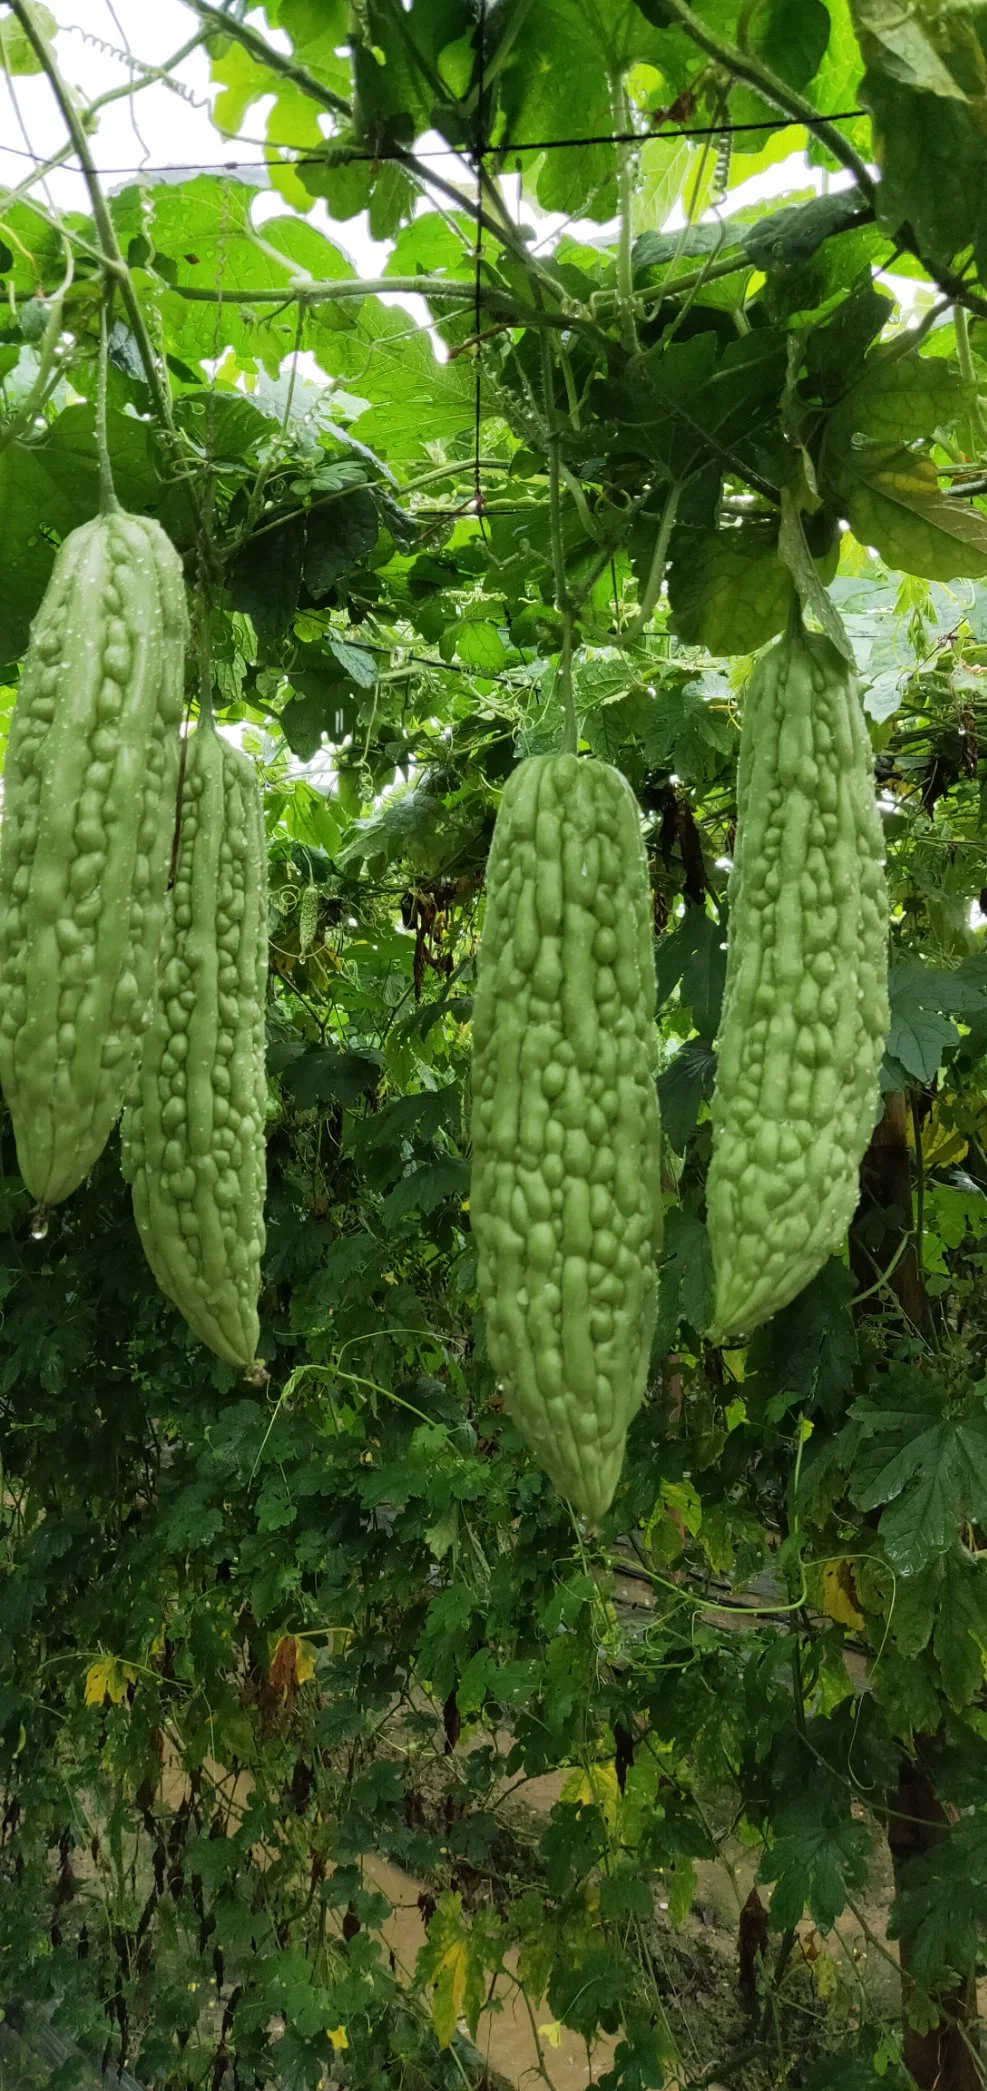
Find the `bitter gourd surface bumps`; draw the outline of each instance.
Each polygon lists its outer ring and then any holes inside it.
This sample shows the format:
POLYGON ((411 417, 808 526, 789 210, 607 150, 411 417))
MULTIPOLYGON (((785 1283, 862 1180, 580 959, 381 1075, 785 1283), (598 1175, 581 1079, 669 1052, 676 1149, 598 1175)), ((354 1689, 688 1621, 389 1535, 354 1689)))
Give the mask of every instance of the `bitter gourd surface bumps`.
POLYGON ((45 1204, 63 1199, 84 1179, 104 1148, 126 1093, 153 984, 174 825, 187 618, 180 558, 156 522, 115 511, 73 531, 58 551, 50 583, 33 626, 9 736, 0 855, 0 1078, 13 1121, 20 1173, 34 1197, 45 1204))
POLYGON ((738 832, 730 881, 727 971, 712 1111, 713 1145, 707 1188, 708 1221, 716 1284, 715 1335, 749 1330, 788 1303, 842 1244, 857 1202, 859 1166, 879 1111, 879 1072, 888 1031, 887 964, 888 917, 881 822, 876 803, 872 753, 854 677, 830 640, 797 627, 774 645, 756 666, 744 699, 738 778, 738 832))
POLYGON ((162 942, 158 989, 143 1046, 140 1072, 123 1120, 123 1168, 132 1185, 135 1217, 148 1261, 161 1287, 207 1346, 231 1363, 247 1368, 256 1358, 266 1165, 265 1013, 267 978, 266 850, 261 795, 252 763, 209 725, 201 723, 190 742, 184 782, 180 848, 162 942))
POLYGON ((489 1353, 510 1414, 561 1493, 592 1519, 607 1509, 619 1478, 628 1426, 644 1393, 656 1305, 656 1260, 660 1237, 660 1133, 654 1073, 655 991, 650 892, 636 801, 624 779, 606 764, 563 755, 530 757, 518 766, 504 791, 489 859, 486 908, 474 1010, 472 1218, 489 1353))

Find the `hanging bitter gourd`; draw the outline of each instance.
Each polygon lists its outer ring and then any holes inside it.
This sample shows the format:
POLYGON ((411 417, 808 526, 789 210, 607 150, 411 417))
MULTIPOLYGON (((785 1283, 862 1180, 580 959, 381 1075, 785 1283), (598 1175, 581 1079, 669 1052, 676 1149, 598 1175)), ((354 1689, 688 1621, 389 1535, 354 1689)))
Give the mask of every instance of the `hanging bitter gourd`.
POLYGON ((124 1100, 153 983, 174 825, 187 620, 181 563, 166 534, 155 521, 114 510, 71 532, 57 554, 50 582, 33 626, 10 730, 0 842, 0 1080, 13 1121, 20 1172, 32 1195, 45 1206, 65 1198, 86 1177, 102 1151, 124 1100))
POLYGON ((714 1335, 748 1331, 787 1304, 841 1246, 857 1202, 859 1166, 879 1111, 879 1075, 888 1029, 888 916, 881 821, 876 802, 872 753, 853 673, 828 637, 806 631, 798 618, 756 665, 744 699, 738 778, 738 831, 729 888, 728 959, 712 1110, 713 1142, 707 1189, 708 1222, 716 1284, 714 1335))
POLYGON ((528 757, 511 775, 501 802, 488 865, 486 910, 474 1008, 471 1214, 489 1353, 512 1418, 561 1493, 592 1519, 607 1510, 619 1477, 628 1426, 644 1394, 657 1299, 656 1260, 660 1237, 660 1133, 654 1071, 655 984, 649 883, 636 802, 625 780, 608 765, 567 755, 528 757))
POLYGON ((265 834, 260 787, 251 761, 202 720, 189 743, 183 790, 180 842, 174 887, 169 895, 156 996, 142 1048, 140 1070, 123 1119, 123 1169, 132 1186, 135 1217, 147 1257, 158 1283, 202 1340, 227 1361, 255 1371, 266 1168, 265 1012, 267 977, 267 902, 265 834))

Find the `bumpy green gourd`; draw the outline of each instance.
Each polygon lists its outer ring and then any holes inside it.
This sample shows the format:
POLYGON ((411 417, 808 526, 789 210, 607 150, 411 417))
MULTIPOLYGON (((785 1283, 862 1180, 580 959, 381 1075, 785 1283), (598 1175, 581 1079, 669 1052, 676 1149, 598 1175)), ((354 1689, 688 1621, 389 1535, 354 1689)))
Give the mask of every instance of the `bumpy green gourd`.
POLYGON ((140 1073, 123 1119, 123 1168, 132 1185, 135 1216, 147 1258, 159 1284, 203 1341, 227 1361, 248 1368, 256 1357, 266 1164, 265 1010, 267 977, 266 850, 261 796, 253 764, 206 723, 201 722, 189 745, 183 792, 180 850, 162 941, 157 994, 142 1049, 140 1073))
POLYGON ((656 1258, 660 1237, 660 1134, 653 1068, 655 988, 649 883, 635 799, 624 779, 606 764, 563 755, 530 757, 513 772, 503 795, 489 859, 486 908, 474 1011, 472 1219, 489 1353, 513 1419, 561 1493, 593 1519, 607 1510, 619 1477, 628 1426, 643 1397, 656 1307, 656 1258))
POLYGON ((66 1198, 88 1174, 105 1145, 126 1093, 153 983, 173 835, 187 618, 180 560, 164 531, 152 520, 115 511, 73 531, 62 544, 31 637, 10 728, 0 851, 0 1079, 13 1121, 20 1172, 32 1195, 44 1205, 66 1198))
POLYGON ((831 641, 796 625, 761 658, 748 685, 743 710, 738 782, 739 820, 729 897, 728 959, 712 1111, 713 1147, 707 1187, 708 1221, 716 1282, 715 1335, 751 1329, 788 1303, 842 1244, 857 1201, 859 1165, 879 1111, 878 1077, 888 1030, 887 963, 888 913, 872 755, 854 676, 831 641))

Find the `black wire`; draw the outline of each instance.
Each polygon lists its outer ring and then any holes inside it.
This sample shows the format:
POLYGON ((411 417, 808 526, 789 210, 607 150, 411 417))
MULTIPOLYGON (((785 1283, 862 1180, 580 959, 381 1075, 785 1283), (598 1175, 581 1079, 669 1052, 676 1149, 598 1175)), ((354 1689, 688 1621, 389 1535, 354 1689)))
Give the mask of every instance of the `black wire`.
MULTIPOLYGON (((694 126, 506 143, 485 146, 485 153, 499 159, 517 154, 596 146, 641 145, 655 139, 660 141, 758 132, 774 128, 800 127, 811 129, 817 124, 842 122, 870 116, 864 108, 813 117, 794 117, 774 125, 769 121, 694 126)), ((139 163, 94 169, 100 177, 124 174, 217 173, 254 169, 263 170, 279 163, 268 159, 249 160, 237 159, 216 163, 139 163)), ((297 167, 392 162, 407 164, 407 150, 360 151, 334 145, 329 139, 325 153, 305 153, 304 149, 280 146, 273 149, 300 153, 294 161, 283 163, 297 167)), ((476 144, 465 147, 447 146, 416 151, 418 161, 452 156, 475 160, 476 144)), ((1 150, 39 165, 47 164, 47 156, 5 144, 1 150)))

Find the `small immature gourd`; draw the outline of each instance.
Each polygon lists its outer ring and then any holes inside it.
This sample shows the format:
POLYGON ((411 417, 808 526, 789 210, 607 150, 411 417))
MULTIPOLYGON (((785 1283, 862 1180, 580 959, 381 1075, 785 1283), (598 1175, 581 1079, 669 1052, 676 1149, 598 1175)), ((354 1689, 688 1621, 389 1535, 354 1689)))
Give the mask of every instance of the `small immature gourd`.
POLYGON ((514 771, 503 794, 488 864, 486 912, 474 1006, 471 1216, 489 1353, 513 1419, 560 1492, 591 1519, 607 1510, 619 1478, 628 1426, 643 1398, 656 1308, 656 1260, 660 1235, 660 1129, 653 1067, 655 988, 649 882, 636 801, 623 778, 605 763, 561 755, 530 757, 514 771))
POLYGON ((266 1166, 265 1016, 268 942, 265 833, 260 789, 252 763, 203 719, 189 742, 175 883, 168 902, 156 997, 143 1046, 140 1071, 123 1120, 123 1169, 132 1186, 135 1217, 147 1257, 158 1283, 201 1339, 225 1360, 260 1375, 256 1361, 266 1166))
POLYGON ((852 672, 830 640, 797 624, 761 658, 748 685, 743 710, 738 779, 738 832, 730 882, 727 972, 712 1111, 713 1143, 707 1186, 708 1223, 716 1283, 714 1334, 717 1339, 751 1329, 791 1301, 843 1242, 857 1202, 859 1166, 879 1111, 879 1075, 888 1029, 888 918, 882 829, 875 796, 872 752, 852 672))
POLYGON ((173 835, 187 620, 181 563, 165 532, 154 521, 115 509, 70 533, 57 554, 48 588, 33 626, 10 730, 0 851, 0 1080, 13 1121, 20 1172, 33 1197, 46 1206, 67 1197, 88 1174, 107 1143, 130 1079, 153 982, 173 835))

